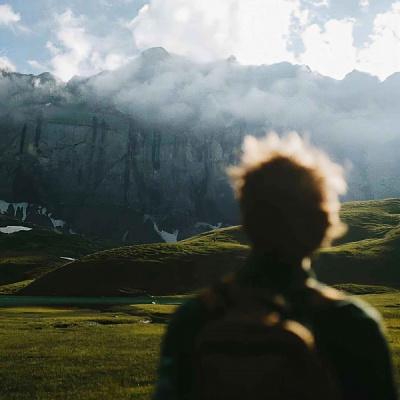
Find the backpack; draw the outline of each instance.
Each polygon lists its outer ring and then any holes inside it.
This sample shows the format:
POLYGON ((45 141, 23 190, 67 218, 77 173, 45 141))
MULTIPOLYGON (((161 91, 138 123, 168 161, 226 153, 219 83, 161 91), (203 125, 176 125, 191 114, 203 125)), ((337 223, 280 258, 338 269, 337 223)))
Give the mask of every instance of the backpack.
MULTIPOLYGON (((204 292, 200 297, 211 313, 211 317, 196 337, 194 360, 194 398, 201 400, 241 400, 245 399, 254 400, 269 399, 292 400, 336 400, 341 398, 338 386, 331 371, 317 353, 312 328, 309 323, 298 321, 291 317, 291 306, 289 301, 277 293, 242 287, 231 281, 221 282, 214 287, 204 292)), ((308 310, 307 306, 317 307, 319 303, 326 305, 326 301, 320 302, 318 298, 320 291, 304 287, 293 298, 306 300, 303 310, 308 310)))

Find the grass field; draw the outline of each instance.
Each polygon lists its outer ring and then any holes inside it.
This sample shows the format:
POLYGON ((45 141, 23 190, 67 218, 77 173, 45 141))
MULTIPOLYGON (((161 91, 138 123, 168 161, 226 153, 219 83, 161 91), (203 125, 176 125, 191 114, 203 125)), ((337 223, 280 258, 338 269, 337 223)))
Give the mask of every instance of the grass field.
MULTIPOLYGON (((161 339, 166 327, 165 323, 177 306, 157 305, 142 305, 140 306, 122 306, 106 310, 93 310, 50 308, 0 308, 0 399, 134 399, 149 399, 155 379, 161 339)), ((397 376, 400 384, 400 307, 399 292, 390 292, 359 296, 375 306, 383 315, 387 328, 388 340, 392 349, 397 376)), ((362 291, 361 287, 354 290, 362 291)))
MULTIPOLYGON (((148 399, 155 381, 160 342, 171 314, 177 306, 157 305, 135 305, 93 310, 56 308, 0 308, 0 399, 148 399)), ((159 295, 187 293, 211 281, 226 270, 241 267, 248 252, 248 243, 240 227, 231 227, 208 232, 177 243, 130 246, 96 252, 109 246, 98 239, 60 235, 45 229, 0 236, 0 294, 106 296, 121 296, 121 289, 140 289, 159 295), (76 261, 59 268, 61 256, 80 257, 76 261)), ((349 225, 349 233, 334 247, 322 250, 313 264, 319 278, 367 301, 378 308, 385 320, 389 344, 392 348, 397 377, 400 386, 400 293, 387 286, 400 287, 398 268, 400 257, 400 199, 389 199, 381 201, 346 203, 341 214, 342 219, 349 225)), ((3 215, 0 225, 10 223, 3 215)))
POLYGON ((0 309, 0 399, 148 399, 154 382, 160 341, 166 325, 161 323, 148 323, 155 313, 159 321, 164 315, 168 316, 177 306, 151 306, 142 305, 104 312, 93 310, 50 308, 10 308, 0 309))

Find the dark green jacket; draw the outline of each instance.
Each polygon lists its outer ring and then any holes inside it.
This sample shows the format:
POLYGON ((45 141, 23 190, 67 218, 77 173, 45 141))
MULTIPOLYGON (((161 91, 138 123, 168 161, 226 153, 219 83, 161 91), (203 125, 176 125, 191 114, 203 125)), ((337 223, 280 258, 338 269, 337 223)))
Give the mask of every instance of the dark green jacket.
MULTIPOLYGON (((319 353, 334 367, 346 400, 355 399, 388 400, 397 399, 397 391, 394 379, 390 353, 383 331, 380 314, 373 308, 357 299, 342 296, 342 300, 332 302, 332 306, 318 313, 318 317, 312 320, 313 331, 319 353)), ((159 367, 159 375, 153 400, 192 399, 193 366, 191 360, 197 334, 210 317, 209 311, 200 297, 195 297, 180 307, 174 315, 164 338, 159 367)), ((266 257, 252 254, 249 258, 246 266, 237 273, 236 280, 241 285, 277 291, 290 298, 293 288, 311 278, 310 273, 305 272, 301 267, 293 268, 279 263, 266 257)), ((308 318, 313 318, 310 311, 308 318)), ((325 290, 321 284, 321 290, 325 290)))

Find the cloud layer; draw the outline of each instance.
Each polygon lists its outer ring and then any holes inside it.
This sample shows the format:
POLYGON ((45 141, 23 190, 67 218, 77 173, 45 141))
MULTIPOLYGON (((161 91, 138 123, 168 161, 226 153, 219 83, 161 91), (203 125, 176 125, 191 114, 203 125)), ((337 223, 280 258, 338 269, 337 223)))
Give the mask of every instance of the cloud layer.
POLYGON ((332 154, 341 164, 352 162, 359 186, 351 184, 350 199, 396 197, 400 186, 400 160, 398 156, 400 119, 398 111, 400 106, 400 73, 394 74, 381 83, 378 78, 359 72, 351 72, 342 81, 325 77, 305 67, 284 62, 267 66, 244 66, 231 58, 210 63, 197 63, 185 57, 170 54, 161 48, 154 48, 147 51, 131 62, 113 71, 102 73, 87 79, 76 78, 65 84, 45 74, 37 77, 12 75, 0 75, 0 98, 2 102, 0 109, 4 114, 9 111, 20 113, 22 121, 24 112, 30 114, 32 107, 49 110, 53 113, 75 113, 77 101, 89 120, 94 111, 107 117, 108 113, 123 113, 132 118, 145 129, 200 139, 215 140, 231 148, 236 146, 239 151, 241 141, 244 134, 263 135, 271 129, 281 134, 294 130, 310 138, 311 142, 332 154), (69 112, 69 104, 74 105, 69 112), (372 182, 368 188, 368 178, 372 182))
POLYGON ((397 137, 399 121, 397 108, 400 104, 400 75, 396 74, 382 83, 376 78, 362 72, 353 72, 340 81, 324 77, 304 67, 283 63, 267 66, 244 66, 232 59, 208 63, 194 63, 190 59, 168 54, 164 49, 150 49, 133 62, 113 72, 92 77, 85 87, 90 87, 100 98, 107 98, 121 110, 146 123, 157 124, 164 129, 178 129, 200 132, 231 127, 240 123, 245 124, 250 133, 273 129, 280 132, 292 130, 311 134, 316 140, 356 145, 361 134, 363 141, 368 142, 397 137))
POLYGON ((399 48, 400 47, 399 18, 400 2, 383 1, 379 7, 370 5, 368 1, 352 2, 328 2, 300 0, 283 0, 279 2, 268 0, 228 0, 221 2, 206 0, 199 2, 191 2, 183 0, 151 0, 140 11, 139 15, 130 24, 137 47, 141 50, 156 46, 162 46, 175 53, 185 55, 197 61, 206 62, 234 55, 244 64, 269 64, 285 61, 308 65, 311 69, 340 80, 351 70, 356 69, 368 72, 383 79, 400 69, 399 48), (363 24, 369 25, 369 30, 362 28, 363 24))

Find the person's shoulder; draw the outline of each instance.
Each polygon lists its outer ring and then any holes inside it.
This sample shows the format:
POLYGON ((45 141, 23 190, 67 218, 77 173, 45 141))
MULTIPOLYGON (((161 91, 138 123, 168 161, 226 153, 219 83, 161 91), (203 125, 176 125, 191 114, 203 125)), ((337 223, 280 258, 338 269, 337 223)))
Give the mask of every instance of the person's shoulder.
POLYGON ((178 307, 177 308, 173 315, 173 319, 176 320, 189 319, 187 318, 195 317, 199 312, 200 314, 203 310, 204 312, 204 307, 200 298, 197 294, 188 299, 178 307))
POLYGON ((196 321, 203 320, 207 318, 209 313, 211 298, 213 295, 213 291, 211 287, 199 290, 196 294, 188 299, 182 304, 177 308, 172 317, 171 323, 174 325, 186 325, 192 321, 196 321))
POLYGON ((382 318, 379 312, 372 306, 358 297, 349 294, 318 282, 315 286, 315 288, 326 303, 330 305, 328 308, 333 314, 340 315, 340 318, 347 320, 359 320, 375 322, 379 325, 382 323, 382 318))
POLYGON ((225 302, 224 294, 225 290, 236 284, 235 275, 234 273, 224 275, 210 285, 201 289, 196 292, 196 295, 191 298, 181 306, 177 310, 175 314, 178 318, 201 314, 214 314, 216 310, 217 310, 224 306, 225 302))

